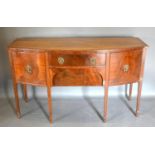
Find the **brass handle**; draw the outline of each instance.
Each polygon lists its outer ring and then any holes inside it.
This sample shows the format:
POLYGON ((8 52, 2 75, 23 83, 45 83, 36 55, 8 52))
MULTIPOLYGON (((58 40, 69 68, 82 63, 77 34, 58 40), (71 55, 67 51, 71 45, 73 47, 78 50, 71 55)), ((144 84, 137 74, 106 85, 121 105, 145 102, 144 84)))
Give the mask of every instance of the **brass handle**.
POLYGON ((91 65, 96 65, 96 58, 90 58, 90 61, 91 65))
POLYGON ((128 72, 129 68, 129 65, 127 64, 126 63, 123 67, 123 71, 126 72, 128 72))
POLYGON ((64 65, 64 58, 62 57, 58 57, 58 63, 62 65, 63 63, 64 65))
POLYGON ((25 70, 28 74, 32 74, 32 66, 28 65, 26 65, 25 70))

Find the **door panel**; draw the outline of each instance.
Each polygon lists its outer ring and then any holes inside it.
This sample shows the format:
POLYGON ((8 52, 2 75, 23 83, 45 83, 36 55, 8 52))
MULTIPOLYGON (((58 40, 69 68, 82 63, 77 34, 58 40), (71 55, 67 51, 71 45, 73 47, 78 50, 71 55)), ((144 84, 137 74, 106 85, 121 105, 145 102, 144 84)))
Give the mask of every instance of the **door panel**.
POLYGON ((46 80, 45 63, 45 54, 42 52, 35 52, 31 50, 29 51, 25 51, 25 53, 22 49, 22 51, 17 50, 19 51, 13 52, 13 60, 14 64, 15 76, 17 81, 23 83, 27 83, 37 85, 44 85, 46 84, 46 80))
POLYGON ((142 57, 142 51, 138 50, 139 51, 131 51, 125 52, 111 53, 110 60, 110 84, 112 85, 123 84, 137 81, 140 77, 140 73, 142 57))

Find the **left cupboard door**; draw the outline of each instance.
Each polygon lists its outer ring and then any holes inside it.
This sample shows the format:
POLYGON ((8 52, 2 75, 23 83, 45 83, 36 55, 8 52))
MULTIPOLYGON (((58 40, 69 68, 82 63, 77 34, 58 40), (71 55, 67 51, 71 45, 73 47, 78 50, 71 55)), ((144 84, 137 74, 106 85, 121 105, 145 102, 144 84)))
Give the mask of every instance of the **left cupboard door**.
POLYGON ((45 62, 45 52, 36 50, 16 50, 18 51, 13 51, 12 56, 13 63, 15 72, 15 75, 16 81, 24 84, 41 85, 45 85, 46 83, 46 79, 45 62))

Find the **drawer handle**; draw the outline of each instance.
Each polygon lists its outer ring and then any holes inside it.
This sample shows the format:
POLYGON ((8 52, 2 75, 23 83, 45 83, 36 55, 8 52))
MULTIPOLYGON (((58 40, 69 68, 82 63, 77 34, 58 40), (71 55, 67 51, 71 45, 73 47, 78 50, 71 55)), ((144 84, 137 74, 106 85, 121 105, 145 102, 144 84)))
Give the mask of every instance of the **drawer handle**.
POLYGON ((62 57, 58 57, 58 63, 62 65, 63 63, 64 65, 64 58, 62 57))
POLYGON ((90 58, 90 61, 91 65, 96 65, 96 58, 90 58))
POLYGON ((32 74, 32 66, 28 65, 26 65, 25 70, 28 74, 32 74))
POLYGON ((129 65, 127 64, 123 66, 123 70, 124 72, 128 72, 129 68, 129 65))

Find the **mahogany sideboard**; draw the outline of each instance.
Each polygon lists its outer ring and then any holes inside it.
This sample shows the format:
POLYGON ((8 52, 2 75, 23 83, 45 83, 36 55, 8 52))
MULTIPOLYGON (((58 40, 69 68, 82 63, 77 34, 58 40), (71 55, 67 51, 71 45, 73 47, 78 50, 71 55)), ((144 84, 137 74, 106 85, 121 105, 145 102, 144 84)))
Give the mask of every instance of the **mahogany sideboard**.
POLYGON ((24 38, 15 40, 9 47, 8 50, 11 67, 13 82, 14 94, 15 92, 17 118, 21 116, 20 109, 17 85, 19 83, 23 85, 23 89, 24 97, 26 102, 28 101, 27 92, 27 85, 39 86, 43 86, 47 87, 48 100, 49 120, 52 124, 52 106, 51 87, 56 86, 104 86, 104 121, 108 120, 107 119, 108 105, 108 90, 109 86, 125 85, 130 84, 128 99, 131 99, 132 89, 133 83, 138 82, 137 100, 135 114, 137 116, 139 112, 140 106, 140 99, 142 87, 142 83, 144 70, 144 65, 147 46, 143 41, 137 38, 133 37, 83 37, 79 38, 24 38))

